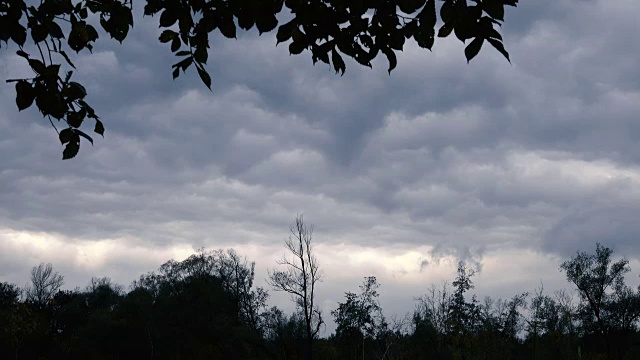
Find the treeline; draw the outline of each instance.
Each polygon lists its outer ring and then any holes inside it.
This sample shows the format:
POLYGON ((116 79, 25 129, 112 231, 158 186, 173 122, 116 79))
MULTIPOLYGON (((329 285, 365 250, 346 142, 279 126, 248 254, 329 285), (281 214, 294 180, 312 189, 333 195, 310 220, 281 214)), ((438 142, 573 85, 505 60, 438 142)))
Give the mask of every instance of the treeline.
POLYGON ((85 289, 61 290, 64 278, 48 263, 32 268, 31 284, 22 289, 10 283, 0 283, 0 359, 311 359, 601 359, 640 359, 640 334, 637 327, 640 314, 640 293, 625 284, 625 276, 630 270, 626 258, 614 263, 612 250, 598 244, 594 253, 579 252, 560 266, 573 288, 574 297, 564 290, 547 295, 541 288, 506 299, 478 299, 472 295, 474 271, 460 262, 453 282, 433 285, 415 301, 415 308, 404 316, 386 317, 378 300, 379 283, 375 277, 366 277, 358 290, 347 293, 330 314, 323 314, 314 302, 321 274, 311 246, 311 230, 298 217, 286 245, 292 256, 277 261, 283 267, 268 273, 273 290, 290 292, 298 310, 290 314, 268 305, 268 290, 254 286, 254 264, 232 250, 200 251, 183 261, 169 260, 156 271, 142 275, 127 290, 105 278, 93 278, 85 289), (329 315, 338 326, 332 335, 321 339, 319 330, 329 315))

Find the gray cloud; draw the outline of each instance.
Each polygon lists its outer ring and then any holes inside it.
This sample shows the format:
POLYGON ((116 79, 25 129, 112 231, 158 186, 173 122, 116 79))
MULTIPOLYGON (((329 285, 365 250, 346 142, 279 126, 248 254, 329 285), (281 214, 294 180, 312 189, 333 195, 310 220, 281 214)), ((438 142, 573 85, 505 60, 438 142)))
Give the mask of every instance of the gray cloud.
MULTIPOLYGON (((563 283, 556 262, 578 250, 591 250, 597 240, 634 259, 640 254, 635 236, 640 192, 640 122, 638 51, 632 44, 635 24, 635 1, 529 1, 508 12, 504 32, 512 66, 488 47, 467 66, 462 45, 453 40, 439 40, 433 53, 410 46, 400 55, 398 68, 388 77, 385 61, 376 61, 372 70, 348 61, 344 78, 323 65, 312 66, 309 56, 289 56, 284 46, 275 47, 274 35, 243 34, 237 41, 213 37, 209 64, 215 90, 210 94, 192 71, 173 82, 169 69, 174 60, 166 47, 156 41, 159 31, 151 18, 139 21, 124 46, 110 40, 98 43, 93 55, 83 54, 77 57, 78 78, 87 85, 91 101, 108 128, 93 148, 84 142, 78 159, 62 162, 55 133, 34 109, 16 112, 11 85, 0 86, 0 230, 4 231, 0 247, 0 278, 25 283, 29 267, 41 261, 57 261, 72 283, 85 283, 91 275, 110 275, 124 283, 168 259, 198 247, 238 247, 240 252, 255 256, 261 270, 273 266, 290 222, 298 212, 316 225, 316 238, 327 265, 326 306, 357 286, 362 277, 377 272, 393 296, 411 299, 426 283, 454 277, 455 259, 465 259, 482 270, 481 284, 501 294, 523 290, 517 276, 526 278, 534 288, 542 278, 555 284, 563 283), (24 245, 37 238, 52 239, 53 248, 24 245), (102 257, 88 254, 96 249, 105 253, 102 257)), ((11 52, 0 52, 0 75, 26 71, 11 52)))

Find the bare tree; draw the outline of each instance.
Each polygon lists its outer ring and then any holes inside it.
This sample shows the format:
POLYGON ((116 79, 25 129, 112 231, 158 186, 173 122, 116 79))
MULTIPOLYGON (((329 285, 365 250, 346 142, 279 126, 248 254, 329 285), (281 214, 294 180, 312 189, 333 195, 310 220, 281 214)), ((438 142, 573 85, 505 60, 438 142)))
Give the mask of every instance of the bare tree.
POLYGON ((42 264, 32 268, 31 273, 31 286, 26 290, 27 300, 31 301, 40 305, 45 305, 62 286, 64 282, 64 277, 53 270, 52 263, 42 264))
POLYGON ((307 341, 306 352, 306 359, 311 360, 313 341, 317 336, 323 321, 322 315, 315 301, 315 290, 317 282, 321 281, 322 275, 319 269, 317 259, 312 253, 312 240, 313 226, 305 225, 302 215, 298 215, 290 229, 291 234, 285 242, 285 246, 294 256, 290 259, 285 255, 276 263, 286 266, 286 270, 277 270, 269 271, 269 277, 268 282, 275 291, 283 291, 289 293, 297 304, 304 318, 307 341))

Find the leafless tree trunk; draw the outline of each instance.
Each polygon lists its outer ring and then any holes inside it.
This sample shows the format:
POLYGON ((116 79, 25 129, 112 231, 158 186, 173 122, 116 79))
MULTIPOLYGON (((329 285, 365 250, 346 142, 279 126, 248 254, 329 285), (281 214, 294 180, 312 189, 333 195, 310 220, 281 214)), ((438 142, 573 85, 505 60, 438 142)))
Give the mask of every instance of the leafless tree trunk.
POLYGON ((313 339, 317 337, 323 321, 321 312, 315 302, 315 289, 317 282, 321 281, 322 275, 319 270, 317 259, 312 253, 312 240, 313 226, 305 226, 302 215, 298 215, 290 229, 291 234, 285 242, 285 248, 294 255, 290 260, 286 255, 276 262, 280 265, 286 266, 286 270, 276 270, 270 271, 268 281, 275 291, 283 291, 290 294, 299 307, 304 317, 307 339, 306 354, 305 359, 312 360, 312 353, 313 339))

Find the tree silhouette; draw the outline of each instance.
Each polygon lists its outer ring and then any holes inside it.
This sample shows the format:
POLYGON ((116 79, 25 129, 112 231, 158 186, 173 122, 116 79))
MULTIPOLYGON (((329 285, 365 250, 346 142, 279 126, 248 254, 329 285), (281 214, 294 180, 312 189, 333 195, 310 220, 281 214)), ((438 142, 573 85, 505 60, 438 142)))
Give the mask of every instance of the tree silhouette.
POLYGON ((40 306, 44 306, 62 286, 64 282, 64 277, 56 272, 53 271, 53 267, 51 263, 46 264, 42 263, 37 266, 32 268, 31 273, 31 285, 27 288, 26 292, 28 300, 37 304, 40 306))
POLYGON ((304 222, 303 215, 298 215, 290 229, 291 234, 285 242, 285 247, 294 256, 290 259, 284 256, 277 263, 285 266, 287 270, 276 270, 270 271, 268 281, 274 290, 289 293, 296 303, 304 318, 307 343, 305 357, 311 360, 313 355, 313 341, 317 336, 324 321, 320 310, 315 302, 316 284, 320 281, 322 276, 315 256, 312 252, 312 242, 313 226, 307 226, 304 222))

